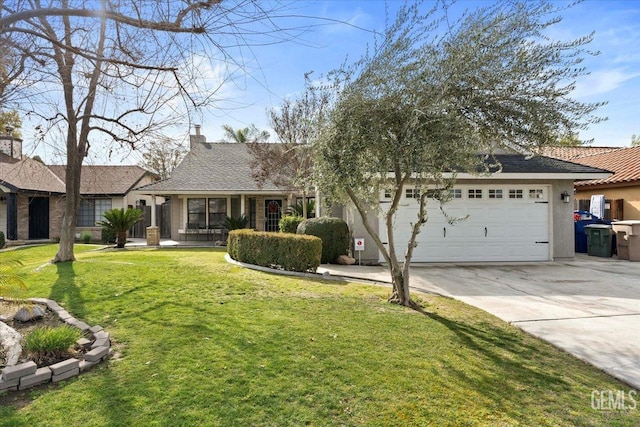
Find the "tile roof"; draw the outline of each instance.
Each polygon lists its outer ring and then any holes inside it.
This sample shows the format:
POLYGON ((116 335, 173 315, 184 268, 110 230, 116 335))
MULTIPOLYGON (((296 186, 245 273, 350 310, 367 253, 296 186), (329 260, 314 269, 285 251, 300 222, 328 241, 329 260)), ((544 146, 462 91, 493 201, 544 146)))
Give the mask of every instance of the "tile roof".
MULTIPOLYGON (((81 177, 80 193, 84 195, 124 195, 137 186, 142 178, 150 172, 138 166, 119 165, 115 166, 105 166, 83 165, 81 177)), ((66 179, 65 174, 66 166, 62 165, 53 165, 48 166, 63 183, 66 179)))
POLYGON ((574 159, 574 161, 592 167, 606 169, 614 172, 609 178, 576 182, 576 186, 583 186, 605 184, 628 183, 636 182, 640 181, 640 147, 626 147, 603 153, 574 159))
POLYGON ((555 158, 563 160, 573 160, 582 157, 611 152, 621 149, 621 147, 602 147, 580 146, 575 147, 557 146, 551 146, 549 147, 543 147, 540 152, 541 155, 555 158))
POLYGON ((0 184, 9 188, 13 191, 29 191, 65 194, 65 185, 47 166, 40 162, 29 158, 25 158, 16 162, 17 161, 6 162, 0 161, 0 184))
POLYGON ((247 145, 240 143, 194 143, 190 151, 172 173, 168 179, 139 188, 138 190, 150 190, 154 192, 172 192, 172 193, 201 191, 206 192, 257 192, 274 191, 281 192, 285 190, 267 182, 260 188, 251 176, 250 160, 252 156, 247 149, 247 145))

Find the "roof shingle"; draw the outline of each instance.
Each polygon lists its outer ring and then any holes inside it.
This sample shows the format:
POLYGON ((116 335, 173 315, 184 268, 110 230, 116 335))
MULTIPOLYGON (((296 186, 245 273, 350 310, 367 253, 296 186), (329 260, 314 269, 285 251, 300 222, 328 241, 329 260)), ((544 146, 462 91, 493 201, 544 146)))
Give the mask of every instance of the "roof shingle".
POLYGON ((276 186, 269 182, 265 182, 260 188, 252 177, 250 165, 252 155, 247 149, 247 145, 239 143, 195 143, 190 151, 172 173, 168 179, 139 188, 141 190, 184 192, 204 191, 209 192, 217 191, 224 192, 238 192, 283 191, 283 189, 276 186))

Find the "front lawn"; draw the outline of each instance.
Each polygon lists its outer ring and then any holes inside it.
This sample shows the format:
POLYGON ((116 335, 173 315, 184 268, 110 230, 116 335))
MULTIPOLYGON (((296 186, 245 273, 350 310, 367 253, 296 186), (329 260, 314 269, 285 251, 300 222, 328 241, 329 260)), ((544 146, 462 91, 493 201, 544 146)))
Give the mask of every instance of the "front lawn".
MULTIPOLYGON (((317 280, 306 280, 251 271, 224 262, 224 251, 209 249, 86 251, 90 247, 78 245, 77 262, 54 265, 44 264, 55 255, 56 246, 22 249, 14 253, 21 258, 29 295, 55 299, 75 316, 92 325, 99 324, 111 333, 118 356, 70 381, 0 397, 0 426, 90 426, 305 426, 458 426, 473 425, 572 426, 576 425, 639 426, 640 409, 601 411, 592 408, 592 391, 630 389, 594 368, 481 311, 449 299, 432 296, 420 296, 430 316, 386 303, 388 288, 317 280)), ((10 254, 2 251, 0 262, 10 254)))

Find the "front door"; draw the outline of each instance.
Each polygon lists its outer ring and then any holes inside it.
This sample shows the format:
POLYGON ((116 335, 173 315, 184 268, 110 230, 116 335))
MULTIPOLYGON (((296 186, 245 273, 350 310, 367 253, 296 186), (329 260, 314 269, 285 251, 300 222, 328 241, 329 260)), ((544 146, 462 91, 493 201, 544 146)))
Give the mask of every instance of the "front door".
POLYGON ((29 197, 29 239, 49 239, 49 197, 29 197))
POLYGON ((275 232, 279 231, 279 222, 281 218, 282 214, 282 199, 265 199, 265 231, 270 232, 275 232))

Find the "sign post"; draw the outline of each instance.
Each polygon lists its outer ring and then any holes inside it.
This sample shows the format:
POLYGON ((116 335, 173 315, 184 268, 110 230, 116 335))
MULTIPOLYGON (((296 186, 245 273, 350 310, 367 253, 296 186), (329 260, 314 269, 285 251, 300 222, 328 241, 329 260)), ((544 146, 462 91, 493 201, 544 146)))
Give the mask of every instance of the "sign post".
POLYGON ((354 250, 359 253, 358 254, 358 262, 360 266, 361 264, 361 252, 365 250, 365 245, 364 238, 358 238, 358 237, 354 239, 354 250))

